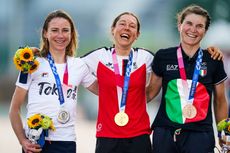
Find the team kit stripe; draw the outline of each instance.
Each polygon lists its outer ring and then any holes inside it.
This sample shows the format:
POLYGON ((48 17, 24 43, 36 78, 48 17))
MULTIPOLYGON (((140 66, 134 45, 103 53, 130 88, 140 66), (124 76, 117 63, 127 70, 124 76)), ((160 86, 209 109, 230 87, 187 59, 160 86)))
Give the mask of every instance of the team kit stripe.
MULTIPOLYGON (((210 97, 205 87, 205 86, 200 83, 197 83, 196 91, 194 96, 193 105, 196 107, 197 113, 195 117, 191 119, 185 118, 182 113, 183 107, 187 104, 188 104, 187 100, 188 94, 186 97, 186 93, 181 79, 174 79, 176 80, 171 80, 168 84, 165 96, 166 108, 166 112, 169 118, 172 122, 175 122, 181 124, 200 121, 206 118, 208 110, 208 108, 210 97)), ((188 83, 188 87, 191 87, 192 80, 187 80, 188 83)), ((188 93, 189 91, 191 89, 188 89, 188 93)))

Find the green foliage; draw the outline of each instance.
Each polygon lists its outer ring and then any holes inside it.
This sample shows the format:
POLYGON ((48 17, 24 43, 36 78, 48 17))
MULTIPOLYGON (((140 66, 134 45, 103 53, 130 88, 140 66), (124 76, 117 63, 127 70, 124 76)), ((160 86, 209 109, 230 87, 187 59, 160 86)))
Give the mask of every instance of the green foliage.
MULTIPOLYGON (((214 21, 215 22, 218 20, 224 20, 228 22, 230 22, 230 1, 228 0, 177 0, 173 2, 172 1, 174 7, 172 7, 171 18, 170 18, 173 25, 176 25, 177 22, 176 15, 179 12, 185 7, 186 7, 189 5, 194 4, 199 5, 208 11, 211 18, 211 25, 214 21)), ((175 33, 177 33, 177 29, 176 28, 174 29, 175 33)))
POLYGON ((0 63, 0 75, 4 73, 4 71, 5 73, 7 69, 9 65, 8 66, 9 61, 8 60, 9 52, 7 52, 5 48, 1 47, 3 48, 0 48, 0 58, 1 56, 0 63))
POLYGON ((208 11, 213 21, 215 21, 221 19, 225 20, 229 22, 230 22, 230 1, 228 0, 178 0, 176 1, 175 2, 175 12, 177 12, 181 10, 185 7, 191 4, 195 4, 199 5, 204 8, 208 11))
POLYGON ((218 123, 217 128, 217 129, 219 132, 224 131, 226 135, 227 134, 230 134, 230 130, 229 132, 230 128, 229 125, 230 127, 230 122, 229 118, 225 119, 224 119, 218 123))

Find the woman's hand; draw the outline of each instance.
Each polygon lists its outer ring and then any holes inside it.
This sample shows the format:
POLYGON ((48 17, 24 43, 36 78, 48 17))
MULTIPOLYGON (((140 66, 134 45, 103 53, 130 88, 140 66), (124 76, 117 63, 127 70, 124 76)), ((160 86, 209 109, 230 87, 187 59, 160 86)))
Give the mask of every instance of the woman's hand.
POLYGON ((211 59, 212 57, 215 61, 216 59, 219 60, 223 60, 224 58, 223 52, 218 48, 213 46, 209 47, 207 49, 210 54, 211 54, 211 59))
POLYGON ((37 144, 33 144, 27 139, 26 139, 22 141, 21 144, 23 149, 25 153, 38 153, 42 151, 41 147, 39 147, 41 146, 37 144))
POLYGON ((39 56, 40 56, 40 52, 39 48, 34 47, 30 47, 32 50, 34 54, 34 55, 39 56))

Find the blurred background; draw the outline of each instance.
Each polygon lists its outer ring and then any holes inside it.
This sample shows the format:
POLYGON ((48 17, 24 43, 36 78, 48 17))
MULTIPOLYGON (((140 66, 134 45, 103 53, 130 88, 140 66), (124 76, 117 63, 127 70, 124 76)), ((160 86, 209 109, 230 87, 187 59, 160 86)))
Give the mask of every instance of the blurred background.
MULTIPOLYGON (((8 113, 11 97, 14 91, 16 78, 18 73, 13 64, 12 58, 18 47, 27 45, 32 46, 39 47, 40 33, 45 18, 49 12, 58 9, 62 9, 68 12, 72 17, 77 27, 79 35, 79 47, 77 53, 78 57, 94 49, 104 46, 111 46, 110 26, 114 18, 119 14, 125 11, 130 11, 134 13, 139 17, 141 24, 141 34, 134 46, 146 48, 154 52, 161 48, 178 45, 179 39, 176 24, 176 13, 189 4, 193 3, 200 5, 209 11, 212 21, 210 28, 205 38, 202 43, 202 47, 213 46, 219 47, 225 54, 224 60, 225 64, 225 68, 229 77, 230 71, 230 0, 177 0, 173 1, 169 0, 104 0, 97 1, 93 0, 83 0, 85 1, 72 0, 1 0, 0 5, 0 134, 1 138, 0 143, 0 153, 9 153, 20 152, 21 148, 11 128, 8 117, 8 113)), ((78 96, 78 118, 76 131, 77 137, 78 153, 90 153, 94 152, 95 146, 95 122, 97 114, 97 97, 93 95, 81 87, 78 96)), ((148 104, 148 110, 152 122, 158 109, 159 97, 152 103, 148 104)), ((226 80, 226 89, 228 100, 230 97, 230 81, 226 80)), ((22 110, 22 116, 25 116, 25 107, 22 110)))

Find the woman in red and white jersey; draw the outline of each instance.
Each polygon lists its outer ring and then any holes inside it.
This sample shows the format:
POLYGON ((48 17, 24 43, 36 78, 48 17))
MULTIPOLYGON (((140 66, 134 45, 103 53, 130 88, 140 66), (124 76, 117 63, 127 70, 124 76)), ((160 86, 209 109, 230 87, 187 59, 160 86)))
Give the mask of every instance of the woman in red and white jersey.
POLYGON ((106 46, 92 51, 82 57, 93 73, 97 76, 99 88, 99 107, 96 128, 96 134, 97 140, 96 149, 96 153, 121 153, 125 152, 136 153, 151 153, 151 145, 149 136, 151 133, 149 117, 146 110, 146 100, 145 89, 152 70, 151 69, 151 65, 153 58, 153 54, 149 51, 139 48, 133 48, 132 45, 138 37, 140 33, 140 24, 138 19, 133 13, 125 12, 115 18, 111 27, 111 31, 114 41, 114 47, 107 48, 106 46))

